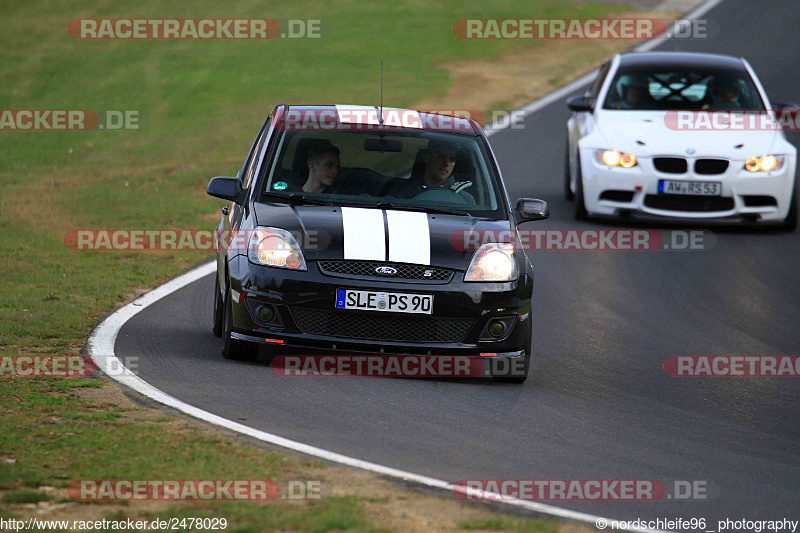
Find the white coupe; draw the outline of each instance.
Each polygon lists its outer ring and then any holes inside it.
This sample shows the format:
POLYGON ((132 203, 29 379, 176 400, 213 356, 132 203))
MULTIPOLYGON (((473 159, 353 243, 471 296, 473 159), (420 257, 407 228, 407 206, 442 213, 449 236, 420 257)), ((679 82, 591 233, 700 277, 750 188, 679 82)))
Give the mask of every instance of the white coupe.
POLYGON ((586 94, 566 101, 572 112, 567 124, 567 145, 565 159, 565 191, 568 199, 574 199, 576 218, 595 216, 702 219, 775 225, 792 232, 798 223, 795 184, 797 149, 786 140, 783 129, 796 127, 797 110, 789 111, 784 104, 772 104, 747 60, 722 55, 678 52, 648 52, 617 55, 601 67, 597 77, 586 94))

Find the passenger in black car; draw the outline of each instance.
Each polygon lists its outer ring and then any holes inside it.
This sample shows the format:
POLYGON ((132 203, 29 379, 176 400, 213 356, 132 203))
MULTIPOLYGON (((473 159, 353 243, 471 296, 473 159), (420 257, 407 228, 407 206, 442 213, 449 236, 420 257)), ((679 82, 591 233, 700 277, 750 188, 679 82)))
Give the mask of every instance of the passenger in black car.
POLYGON ((284 172, 284 181, 279 180, 274 182, 272 186, 273 191, 304 193, 322 193, 326 192, 333 193, 337 187, 337 178, 340 167, 339 149, 331 143, 325 143, 314 147, 309 151, 307 161, 308 174, 306 179, 288 171, 284 172))

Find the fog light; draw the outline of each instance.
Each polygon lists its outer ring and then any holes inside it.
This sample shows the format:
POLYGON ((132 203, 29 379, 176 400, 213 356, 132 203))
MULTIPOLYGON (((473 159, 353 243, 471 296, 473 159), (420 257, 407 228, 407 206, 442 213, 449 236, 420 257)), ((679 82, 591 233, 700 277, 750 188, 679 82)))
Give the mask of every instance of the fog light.
POLYGON ((504 323, 500 321, 494 321, 490 323, 488 330, 491 335, 495 337, 501 337, 505 331, 506 327, 504 323))
POLYGON ((260 321, 265 322, 269 322, 273 319, 275 315, 274 310, 271 306, 263 305, 265 306, 260 306, 257 310, 257 315, 260 321))

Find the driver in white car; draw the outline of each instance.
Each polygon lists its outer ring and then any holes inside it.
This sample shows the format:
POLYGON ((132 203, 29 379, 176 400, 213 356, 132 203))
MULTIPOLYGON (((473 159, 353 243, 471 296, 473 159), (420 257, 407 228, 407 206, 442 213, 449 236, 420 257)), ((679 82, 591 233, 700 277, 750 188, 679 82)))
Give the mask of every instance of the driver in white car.
POLYGON ((714 78, 708 85, 708 98, 711 102, 703 107, 703 109, 734 110, 742 109, 742 105, 740 101, 740 92, 738 84, 735 80, 728 78, 714 78))
POLYGON ((453 191, 469 203, 474 205, 476 203, 474 197, 463 189, 471 186, 471 182, 458 182, 452 174, 458 158, 462 153, 459 149, 443 144, 432 141, 422 155, 424 166, 421 172, 412 172, 411 177, 401 184, 390 190, 388 194, 400 198, 412 198, 428 190, 440 188, 453 191))

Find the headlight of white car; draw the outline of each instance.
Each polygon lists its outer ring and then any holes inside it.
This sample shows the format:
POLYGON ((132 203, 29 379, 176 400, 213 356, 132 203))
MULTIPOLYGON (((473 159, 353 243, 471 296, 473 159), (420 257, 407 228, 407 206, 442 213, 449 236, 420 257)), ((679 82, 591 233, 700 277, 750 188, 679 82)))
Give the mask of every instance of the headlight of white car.
POLYGON ((513 281, 518 279, 519 271, 513 244, 505 243, 488 243, 481 246, 475 253, 464 277, 464 281, 513 281))
POLYGON ((267 227, 259 227, 251 232, 248 244, 248 257, 251 262, 268 266, 306 271, 307 267, 300 247, 294 236, 289 232, 283 229, 267 227))
POLYGON ((782 168, 785 162, 785 156, 779 155, 764 155, 760 156, 750 156, 745 162, 744 168, 751 172, 756 172, 761 171, 768 172, 782 168))
POLYGON ((637 164, 637 160, 635 155, 631 153, 620 152, 616 150, 600 150, 595 150, 595 156, 598 161, 610 167, 619 166, 626 168, 631 168, 637 164))

